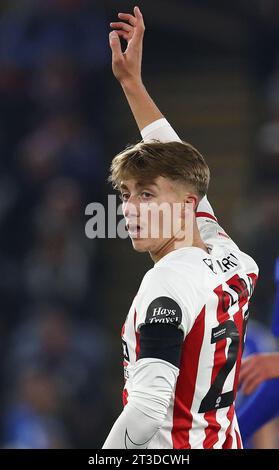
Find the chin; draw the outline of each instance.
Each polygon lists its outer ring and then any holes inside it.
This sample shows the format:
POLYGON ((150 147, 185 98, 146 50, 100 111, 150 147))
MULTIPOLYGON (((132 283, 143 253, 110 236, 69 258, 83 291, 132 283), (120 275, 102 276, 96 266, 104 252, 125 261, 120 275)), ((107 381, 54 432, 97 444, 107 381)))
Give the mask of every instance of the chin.
POLYGON ((141 239, 132 239, 132 244, 135 251, 140 252, 146 252, 150 251, 150 243, 148 243, 148 241, 141 239))

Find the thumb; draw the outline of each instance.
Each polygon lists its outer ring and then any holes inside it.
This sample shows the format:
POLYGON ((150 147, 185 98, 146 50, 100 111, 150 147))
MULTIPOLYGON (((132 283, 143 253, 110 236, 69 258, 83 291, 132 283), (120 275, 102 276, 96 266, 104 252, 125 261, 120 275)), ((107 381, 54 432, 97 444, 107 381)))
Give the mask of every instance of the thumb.
POLYGON ((109 41, 112 52, 113 60, 116 60, 120 58, 122 54, 121 45, 120 40, 118 35, 115 31, 111 31, 109 35, 109 41))

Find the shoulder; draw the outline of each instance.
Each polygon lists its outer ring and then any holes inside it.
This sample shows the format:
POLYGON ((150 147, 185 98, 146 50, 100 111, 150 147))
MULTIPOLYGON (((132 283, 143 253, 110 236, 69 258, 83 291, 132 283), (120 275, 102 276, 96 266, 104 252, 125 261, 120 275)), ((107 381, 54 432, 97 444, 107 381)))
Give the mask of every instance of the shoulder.
POLYGON ((172 278, 177 276, 182 277, 184 281, 191 283, 195 282, 198 278, 201 279, 201 273, 205 270, 206 266, 205 260, 210 256, 203 250, 199 248, 195 247, 185 247, 172 252, 171 257, 167 256, 161 260, 158 264, 154 266, 154 270, 157 270, 165 273, 168 278, 172 278))
POLYGON ((246 271, 252 273, 256 274, 257 277, 259 273, 259 268, 256 262, 251 256, 244 252, 240 251, 239 250, 238 254, 246 268, 246 271))
POLYGON ((206 294, 203 281, 204 276, 199 276, 200 270, 197 266, 203 255, 202 250, 183 250, 177 250, 177 253, 172 253, 172 256, 166 256, 163 262, 159 262, 145 274, 138 292, 135 308, 138 313, 138 323, 151 322, 149 321, 162 323, 166 322, 171 323, 174 321, 180 324, 185 334, 189 331, 194 322, 206 294))
POLYGON ((170 273, 167 269, 163 268, 158 269, 153 268, 148 271, 144 277, 136 297, 135 307, 136 315, 136 327, 138 331, 143 324, 169 324, 182 329, 185 337, 187 329, 185 326, 185 317, 187 313, 186 306, 184 300, 180 294, 179 290, 175 284, 174 280, 170 273))
POLYGON ((198 248, 192 247, 187 247, 171 252, 154 265, 145 275, 140 286, 139 293, 149 291, 158 288, 163 289, 173 295, 184 299, 186 291, 188 297, 201 289, 205 289, 205 283, 208 284, 208 277, 210 277, 207 261, 208 256, 206 252, 198 248))
POLYGON ((191 246, 188 247, 180 248, 171 252, 164 257, 157 263, 155 264, 154 269, 162 268, 173 269, 175 270, 178 266, 182 264, 186 268, 192 268, 198 264, 203 258, 207 256, 206 252, 200 248, 191 246))
POLYGON ((186 250, 177 250, 167 255, 163 258, 157 263, 147 272, 142 280, 143 284, 152 283, 156 283, 161 282, 173 284, 175 276, 181 274, 181 268, 182 266, 184 276, 188 276, 187 275, 196 264, 197 260, 200 259, 200 255, 195 252, 186 250))
POLYGON ((171 270, 164 266, 163 268, 162 266, 158 267, 155 266, 147 272, 143 278, 137 295, 146 295, 147 292, 154 293, 157 291, 164 291, 166 294, 171 292, 175 286, 174 274, 171 270))

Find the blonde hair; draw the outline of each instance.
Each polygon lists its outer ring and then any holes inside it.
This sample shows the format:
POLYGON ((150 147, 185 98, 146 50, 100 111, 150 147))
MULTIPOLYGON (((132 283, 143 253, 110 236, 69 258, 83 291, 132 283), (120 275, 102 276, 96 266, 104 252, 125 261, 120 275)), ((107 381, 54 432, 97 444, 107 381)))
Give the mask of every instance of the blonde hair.
POLYGON ((129 147, 115 156, 111 164, 109 180, 115 188, 119 189, 121 181, 132 178, 145 183, 153 181, 159 176, 163 176, 175 181, 191 185, 201 199, 207 193, 210 179, 210 170, 203 157, 191 144, 184 142, 170 142, 164 143, 157 141, 151 141, 149 142, 140 142, 135 145, 129 147))

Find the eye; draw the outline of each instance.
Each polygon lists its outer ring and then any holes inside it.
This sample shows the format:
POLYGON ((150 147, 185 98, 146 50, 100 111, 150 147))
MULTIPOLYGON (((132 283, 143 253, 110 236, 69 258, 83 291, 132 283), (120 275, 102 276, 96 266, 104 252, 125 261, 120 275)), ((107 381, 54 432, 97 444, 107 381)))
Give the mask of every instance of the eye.
POLYGON ((120 196, 121 201, 125 202, 128 201, 128 200, 130 196, 130 194, 126 192, 125 193, 121 193, 120 196))
POLYGON ((149 200, 154 196, 149 192, 147 191, 143 191, 141 194, 141 198, 144 200, 149 200))

